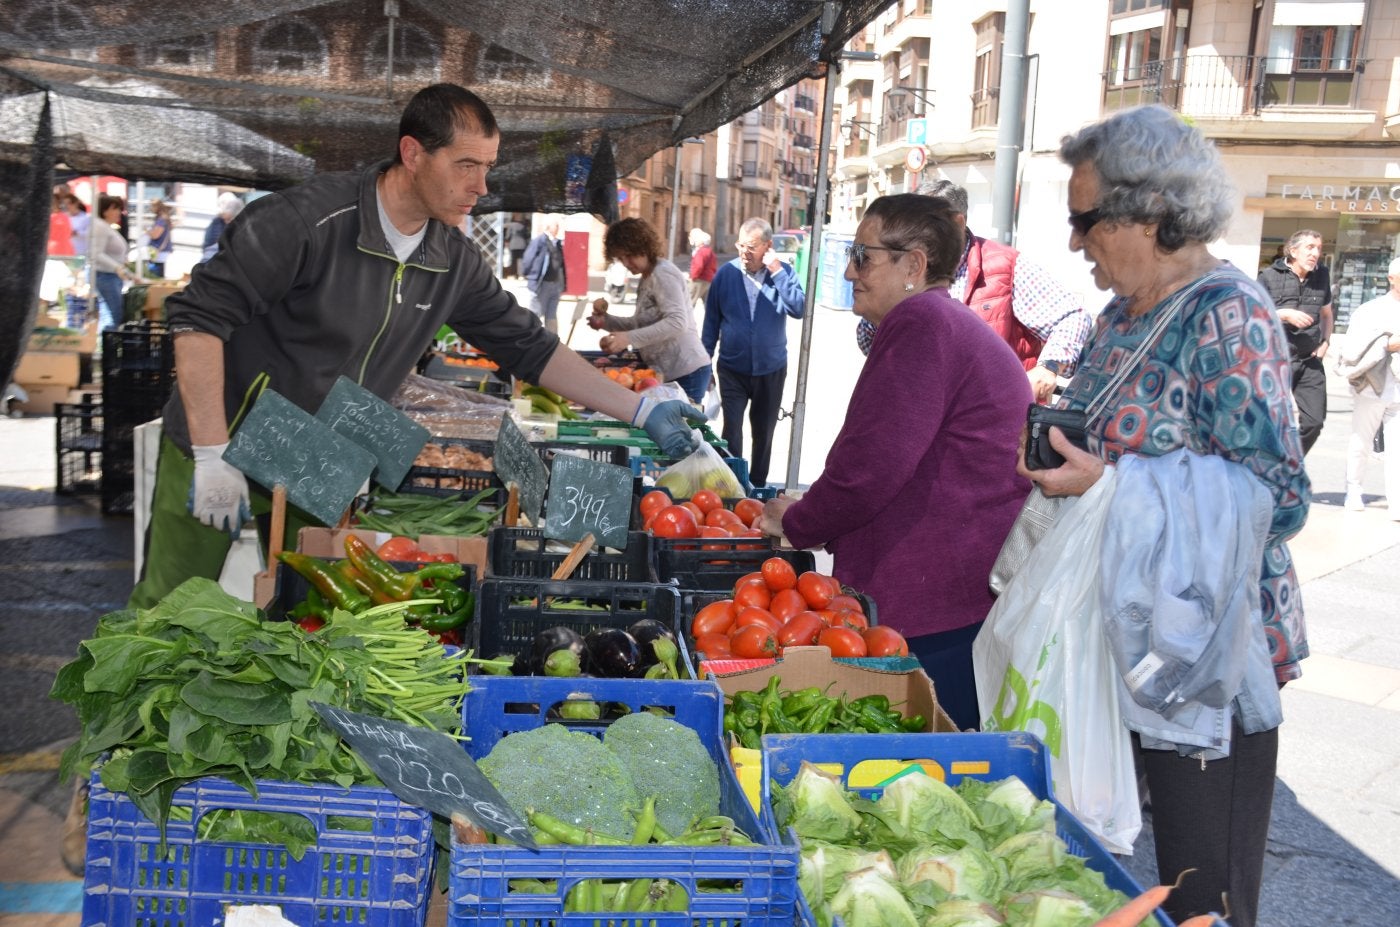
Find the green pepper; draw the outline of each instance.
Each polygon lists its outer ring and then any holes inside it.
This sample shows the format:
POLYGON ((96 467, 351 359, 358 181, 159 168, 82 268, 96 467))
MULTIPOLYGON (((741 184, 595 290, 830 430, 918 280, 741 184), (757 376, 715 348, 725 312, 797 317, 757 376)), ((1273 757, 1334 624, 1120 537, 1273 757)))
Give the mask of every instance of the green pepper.
POLYGON ((758 729, 761 724, 761 711, 757 708, 747 708, 736 713, 738 720, 738 727, 743 728, 758 729))
POLYGON ((353 612, 362 611, 369 607, 371 601, 327 562, 300 553, 283 551, 278 553, 278 559, 286 564, 313 585, 327 601, 336 607, 353 612))
POLYGON ((868 705, 873 707, 877 710, 882 712, 890 710, 890 703, 888 697, 880 694, 873 694, 852 700, 850 704, 852 708, 859 710, 868 705))
POLYGON ((433 632, 441 632, 453 630, 464 625, 471 616, 469 608, 462 608, 453 612, 440 611, 422 616, 419 620, 419 626, 425 630, 433 632))
POLYGON ((809 711, 823 698, 821 689, 814 686, 794 692, 783 698, 782 703, 783 712, 791 718, 809 711))
POLYGON ((758 709, 760 704, 760 693, 751 691, 743 691, 734 694, 731 700, 733 707, 737 710, 741 711, 748 708, 758 709))
POLYGON ((726 733, 737 733, 739 726, 736 712, 732 709, 728 709, 723 713, 722 730, 726 733))
POLYGON ((466 573, 460 563, 431 563, 413 572, 402 573, 381 558, 362 540, 354 535, 348 535, 345 544, 347 555, 352 563, 364 574, 372 586, 397 601, 413 597, 426 580, 458 580, 466 573))
POLYGON ((758 732, 752 728, 742 728, 738 735, 740 743, 743 747, 756 750, 761 748, 761 741, 758 732))
POLYGON ((829 699, 824 703, 817 706, 804 720, 801 732, 811 734, 824 733, 830 725, 838 704, 837 699, 829 699))
POLYGON ((897 733, 901 731, 898 721, 892 722, 888 714, 884 711, 875 708, 873 704, 869 703, 856 707, 855 720, 868 733, 897 733))
POLYGON ((775 725, 774 718, 782 715, 781 700, 779 693, 780 678, 775 675, 770 678, 760 696, 760 721, 759 730, 760 734, 766 733, 775 725))
POLYGON ((926 725, 926 717, 921 714, 917 714, 904 719, 900 723, 901 729, 905 732, 917 733, 923 731, 926 725))

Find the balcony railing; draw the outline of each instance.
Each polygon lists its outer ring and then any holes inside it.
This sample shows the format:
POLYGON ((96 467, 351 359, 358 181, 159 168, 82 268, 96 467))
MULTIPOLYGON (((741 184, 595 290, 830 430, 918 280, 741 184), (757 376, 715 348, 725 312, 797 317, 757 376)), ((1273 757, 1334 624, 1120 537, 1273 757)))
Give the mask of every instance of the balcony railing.
POLYGON ((1104 107, 1111 110, 1149 103, 1161 103, 1191 116, 1218 117, 1257 115, 1265 107, 1354 107, 1360 76, 1367 62, 1357 60, 1355 70, 1271 71, 1271 59, 1264 56, 1211 56, 1201 55, 1150 62, 1141 68, 1104 72, 1104 107))
POLYGON ((795 134, 791 140, 792 147, 808 150, 812 150, 814 146, 814 141, 811 136, 803 134, 795 134))
POLYGON ((696 172, 692 172, 684 177, 684 191, 692 193, 707 194, 711 192, 712 184, 712 178, 707 174, 696 172))
POLYGON ((794 97, 794 108, 798 110, 814 113, 816 112, 816 105, 815 98, 809 95, 803 94, 796 94, 794 97))
POLYGON ((766 165, 761 165, 753 161, 744 161, 740 167, 739 176, 744 180, 756 179, 767 180, 772 177, 772 170, 770 166, 766 165))

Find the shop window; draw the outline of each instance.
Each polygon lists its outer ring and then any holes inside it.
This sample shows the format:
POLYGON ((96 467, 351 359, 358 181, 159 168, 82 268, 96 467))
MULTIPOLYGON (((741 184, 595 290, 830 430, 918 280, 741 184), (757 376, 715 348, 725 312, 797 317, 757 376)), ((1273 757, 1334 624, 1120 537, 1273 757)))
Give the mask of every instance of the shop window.
POLYGON ((1265 105, 1288 106, 1351 106, 1358 63, 1354 53, 1359 46, 1360 28, 1355 25, 1275 25, 1271 31, 1263 101, 1265 105))
POLYGON ((1119 85, 1142 80, 1150 75, 1150 66, 1158 62, 1160 55, 1160 29, 1148 29, 1112 36, 1110 42, 1109 85, 1119 85))
POLYGON ((144 65, 210 70, 214 64, 214 42, 212 33, 165 40, 153 45, 143 46, 139 50, 144 65))
POLYGON ((972 101, 973 105, 972 128, 995 126, 999 118, 999 95, 1000 67, 1005 20, 1005 13, 995 13, 974 24, 976 39, 976 49, 972 101))
POLYGON ((1115 16, 1132 14, 1165 8, 1165 0, 1112 0, 1111 14, 1115 16))
MULTIPOLYGON (((393 76, 428 82, 436 81, 440 75, 440 60, 437 43, 427 31, 415 25, 400 23, 393 29, 394 55, 393 76)), ((388 52, 389 28, 385 25, 369 41, 365 59, 365 77, 384 77, 388 71, 388 52)))
POLYGON ((327 51, 325 39, 318 28, 298 17, 276 19, 258 32, 253 43, 253 68, 258 71, 323 76, 327 73, 327 51))

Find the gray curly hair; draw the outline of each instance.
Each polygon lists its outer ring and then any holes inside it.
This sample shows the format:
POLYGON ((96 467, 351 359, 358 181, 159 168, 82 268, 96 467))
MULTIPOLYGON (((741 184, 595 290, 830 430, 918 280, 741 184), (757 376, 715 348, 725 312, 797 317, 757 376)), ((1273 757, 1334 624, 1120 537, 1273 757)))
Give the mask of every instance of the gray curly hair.
POLYGON ((1157 225, 1156 242, 1164 251, 1174 252, 1189 242, 1209 242, 1219 237, 1228 223, 1235 193, 1215 145, 1171 110, 1158 104, 1124 110, 1062 139, 1058 156, 1072 168, 1087 163, 1096 173, 1102 185, 1096 205, 1103 219, 1157 225))

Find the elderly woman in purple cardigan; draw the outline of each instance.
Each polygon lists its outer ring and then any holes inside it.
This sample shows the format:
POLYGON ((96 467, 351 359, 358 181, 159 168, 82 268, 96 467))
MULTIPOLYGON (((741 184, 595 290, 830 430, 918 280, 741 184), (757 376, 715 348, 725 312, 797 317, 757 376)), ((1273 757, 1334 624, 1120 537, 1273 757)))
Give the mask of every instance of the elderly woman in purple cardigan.
POLYGON ((836 578, 874 598, 881 623, 900 631, 935 684, 938 700, 961 729, 979 727, 979 716, 972 670, 971 645, 994 601, 987 585, 991 567, 1030 488, 1016 472, 1020 435, 1032 396, 1022 367, 1012 350, 972 311, 949 295, 948 287, 961 255, 961 235, 946 209, 925 196, 902 194, 878 198, 870 205, 848 251, 846 278, 853 282, 855 313, 879 326, 823 472, 800 500, 781 496, 766 504, 761 524, 766 533, 785 535, 796 548, 823 546, 833 554, 836 578))

